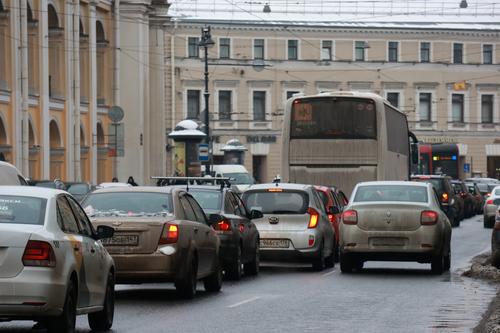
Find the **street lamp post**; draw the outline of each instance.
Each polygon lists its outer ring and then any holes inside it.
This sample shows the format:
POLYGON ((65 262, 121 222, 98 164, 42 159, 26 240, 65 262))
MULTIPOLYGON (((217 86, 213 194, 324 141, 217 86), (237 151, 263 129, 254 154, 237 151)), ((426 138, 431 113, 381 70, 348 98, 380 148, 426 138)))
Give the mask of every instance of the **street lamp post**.
POLYGON ((205 141, 209 146, 209 154, 208 159, 205 170, 206 174, 210 174, 210 169, 212 157, 211 146, 211 142, 209 122, 209 97, 210 95, 208 89, 209 80, 208 63, 208 48, 212 47, 215 44, 211 37, 210 26, 206 26, 201 29, 201 38, 197 46, 204 48, 204 78, 205 88, 204 92, 205 110, 204 120, 205 130, 206 138, 205 136, 205 141))

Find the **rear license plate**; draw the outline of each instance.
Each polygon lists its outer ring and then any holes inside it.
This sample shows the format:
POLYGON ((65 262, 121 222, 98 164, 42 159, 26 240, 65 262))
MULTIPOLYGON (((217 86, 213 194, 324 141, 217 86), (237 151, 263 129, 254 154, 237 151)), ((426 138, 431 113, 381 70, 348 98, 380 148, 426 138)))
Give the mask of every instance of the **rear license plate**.
POLYGON ((289 240, 287 239, 261 239, 260 242, 260 247, 263 248, 288 248, 289 246, 289 240))
POLYGON ((103 239, 102 241, 103 245, 110 246, 137 246, 138 244, 138 235, 116 235, 111 238, 103 239))
POLYGON ((371 238, 371 244, 374 246, 405 246, 406 244, 406 239, 404 238, 400 238, 388 237, 386 238, 382 237, 379 237, 375 238, 371 238))

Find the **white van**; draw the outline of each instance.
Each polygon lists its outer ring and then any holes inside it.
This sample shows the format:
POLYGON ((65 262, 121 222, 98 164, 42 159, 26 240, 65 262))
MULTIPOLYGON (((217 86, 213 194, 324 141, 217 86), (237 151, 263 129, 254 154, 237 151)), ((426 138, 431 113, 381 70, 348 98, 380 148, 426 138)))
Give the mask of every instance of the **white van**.
POLYGON ((0 161, 0 185, 28 185, 25 178, 15 166, 11 164, 6 162, 0 161))
POLYGON ((238 191, 241 192, 243 191, 251 185, 256 183, 255 182, 254 178, 250 175, 248 171, 243 165, 235 164, 225 164, 221 165, 212 165, 211 168, 216 177, 226 177, 234 179, 231 182, 238 191))

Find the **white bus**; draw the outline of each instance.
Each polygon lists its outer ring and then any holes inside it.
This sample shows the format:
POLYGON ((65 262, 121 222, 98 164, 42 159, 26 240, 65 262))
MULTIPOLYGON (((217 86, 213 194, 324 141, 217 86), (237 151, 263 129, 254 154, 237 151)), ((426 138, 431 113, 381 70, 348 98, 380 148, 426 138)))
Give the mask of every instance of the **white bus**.
POLYGON ((349 195, 358 182, 374 180, 409 180, 410 164, 410 145, 408 125, 406 116, 378 94, 340 91, 338 92, 326 92, 308 96, 294 96, 287 101, 283 126, 281 178, 286 182, 336 186, 349 195))

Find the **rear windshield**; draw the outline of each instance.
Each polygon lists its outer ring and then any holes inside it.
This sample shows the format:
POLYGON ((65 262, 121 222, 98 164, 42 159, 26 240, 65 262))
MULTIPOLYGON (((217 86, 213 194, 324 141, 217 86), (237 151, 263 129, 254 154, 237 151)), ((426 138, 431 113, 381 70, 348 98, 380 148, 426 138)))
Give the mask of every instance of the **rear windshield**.
POLYGON ((498 188, 493 191, 493 195, 498 196, 500 196, 500 188, 498 188))
POLYGON ((243 200, 246 207, 250 210, 260 210, 264 214, 305 214, 308 207, 309 201, 307 193, 304 192, 294 191, 270 192, 266 191, 253 191, 243 193, 243 200))
POLYGON ((108 193, 98 193, 90 194, 84 201, 82 205, 89 216, 99 217, 97 216, 163 216, 172 215, 173 212, 171 200, 171 195, 166 193, 140 192, 110 192, 108 193))
POLYGON ((214 191, 207 191, 199 190, 201 191, 190 189, 189 192, 195 199, 199 203, 203 210, 221 210, 221 193, 214 191))
POLYGON ((474 194, 475 194, 476 190, 474 185, 467 185, 469 192, 469 193, 474 194))
POLYGON ((290 135, 291 139, 376 139, 376 116, 375 103, 372 99, 367 99, 347 97, 325 97, 323 98, 311 98, 297 99, 293 102, 292 106, 290 135))
POLYGON ((439 194, 443 193, 444 192, 444 188, 442 179, 430 178, 414 178, 416 179, 412 179, 412 181, 423 182, 427 183, 431 183, 439 194))
POLYGON ((86 184, 72 184, 67 188, 67 192, 74 195, 81 195, 85 194, 89 192, 89 186, 86 184))
POLYGON ((0 195, 0 223, 25 224, 44 225, 44 220, 46 203, 46 199, 31 197, 20 196, 0 195))
POLYGON ((455 191, 456 192, 460 192, 462 191, 462 187, 460 183, 452 183, 453 187, 455 191))
POLYGON ((427 203, 428 201, 427 188, 418 186, 390 185, 367 185, 358 187, 354 198, 354 202, 380 201, 381 202, 389 201, 408 202, 427 203))

